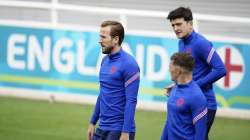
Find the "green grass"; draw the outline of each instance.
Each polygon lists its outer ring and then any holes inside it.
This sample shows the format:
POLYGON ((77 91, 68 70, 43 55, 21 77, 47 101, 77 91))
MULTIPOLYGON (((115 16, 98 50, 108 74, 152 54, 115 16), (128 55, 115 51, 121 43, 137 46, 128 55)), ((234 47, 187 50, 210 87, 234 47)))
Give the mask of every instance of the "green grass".
MULTIPOLYGON (((87 127, 89 118, 92 112, 93 106, 85 105, 58 103, 51 104, 51 103, 44 101, 37 101, 12 98, 0 97, 0 140, 85 140, 86 132, 87 127)), ((250 136, 250 121, 219 118, 216 118, 215 123, 210 134, 210 140, 249 140, 250 136)), ((161 134, 162 128, 165 122, 165 113, 159 112, 137 111, 136 115, 137 131, 136 136, 136 140, 159 140, 161 134)))

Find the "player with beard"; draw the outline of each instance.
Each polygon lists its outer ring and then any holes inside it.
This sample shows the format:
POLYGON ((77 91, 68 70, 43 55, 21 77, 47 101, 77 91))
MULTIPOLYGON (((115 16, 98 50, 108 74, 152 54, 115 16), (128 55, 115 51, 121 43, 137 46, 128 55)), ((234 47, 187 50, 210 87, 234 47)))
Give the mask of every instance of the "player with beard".
POLYGON ((100 87, 100 91, 90 123, 87 132, 87 140, 134 140, 135 134, 135 121, 134 119, 138 93, 140 77, 140 72, 139 67, 137 63, 133 57, 124 51, 121 47, 124 37, 124 30, 123 26, 119 22, 113 21, 105 21, 101 24, 100 35, 100 43, 103 54, 106 54, 102 61, 99 75, 100 87), (99 125, 97 129, 95 129, 95 126, 99 119, 99 125))

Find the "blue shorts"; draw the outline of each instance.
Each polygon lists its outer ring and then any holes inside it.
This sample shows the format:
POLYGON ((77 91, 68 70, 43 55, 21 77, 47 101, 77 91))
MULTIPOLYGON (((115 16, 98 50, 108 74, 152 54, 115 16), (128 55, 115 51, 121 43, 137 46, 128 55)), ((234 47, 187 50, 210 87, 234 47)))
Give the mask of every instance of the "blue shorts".
MULTIPOLYGON (((97 127, 95 134, 94 132, 93 140, 119 140, 121 135, 121 131, 108 131, 102 130, 98 128, 97 127)), ((129 140, 134 140, 135 134, 136 133, 130 133, 129 136, 129 140)))

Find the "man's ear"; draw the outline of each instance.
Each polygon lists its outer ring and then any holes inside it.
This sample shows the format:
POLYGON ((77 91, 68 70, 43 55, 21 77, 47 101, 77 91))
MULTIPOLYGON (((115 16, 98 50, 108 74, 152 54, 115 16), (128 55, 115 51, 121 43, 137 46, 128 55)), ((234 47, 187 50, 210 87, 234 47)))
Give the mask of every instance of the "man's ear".
POLYGON ((181 67, 177 66, 177 70, 178 74, 182 74, 183 73, 183 69, 181 67))
POLYGON ((113 38, 113 42, 114 40, 116 44, 119 44, 119 38, 120 37, 116 36, 113 38))
POLYGON ((190 23, 193 27, 193 21, 188 21, 188 23, 190 23))

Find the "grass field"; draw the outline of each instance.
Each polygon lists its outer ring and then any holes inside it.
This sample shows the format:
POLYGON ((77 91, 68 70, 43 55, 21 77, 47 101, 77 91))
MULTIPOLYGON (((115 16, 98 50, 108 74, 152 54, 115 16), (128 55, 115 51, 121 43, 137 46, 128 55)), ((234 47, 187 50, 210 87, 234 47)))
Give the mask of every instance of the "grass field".
MULTIPOLYGON (((85 140, 85 136, 89 118, 91 114, 93 106, 73 104, 60 103, 56 103, 52 104, 48 102, 44 101, 36 101, 13 98, 0 97, 0 140, 85 140)), ((250 121, 242 120, 237 120, 220 118, 216 118, 215 123, 210 134, 210 140, 250 140, 250 121)), ((137 131, 136 136, 136 140, 159 140, 161 133, 165 120, 165 113, 161 112, 157 112, 137 111, 136 115, 137 131)))

